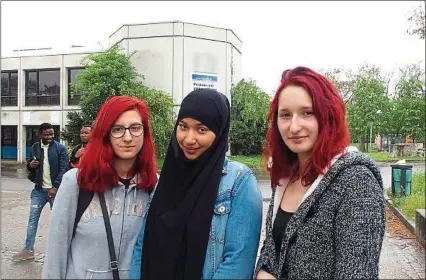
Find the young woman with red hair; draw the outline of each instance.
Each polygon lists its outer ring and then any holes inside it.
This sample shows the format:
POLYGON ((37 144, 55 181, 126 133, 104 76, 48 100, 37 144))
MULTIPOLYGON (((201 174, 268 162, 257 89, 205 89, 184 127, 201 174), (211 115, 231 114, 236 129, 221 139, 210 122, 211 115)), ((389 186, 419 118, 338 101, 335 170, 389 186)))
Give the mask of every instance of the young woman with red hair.
POLYGON ((148 107, 141 100, 126 96, 116 96, 109 99, 100 109, 91 135, 91 139, 80 162, 79 167, 71 170, 65 174, 56 197, 51 217, 49 234, 43 272, 43 279, 112 279, 118 271, 119 277, 126 279, 130 269, 133 247, 138 236, 151 191, 157 183, 155 152, 150 128, 148 107), (112 239, 117 262, 113 262, 107 236, 107 223, 109 219, 112 239))
POLYGON ((328 79, 312 70, 305 67, 299 67, 284 71, 280 85, 270 107, 269 122, 265 153, 270 159, 269 168, 273 192, 266 223, 266 237, 257 265, 255 274, 257 279, 377 279, 380 253, 385 229, 385 212, 382 180, 379 169, 372 160, 349 145, 350 137, 345 117, 345 105, 336 89, 328 79))

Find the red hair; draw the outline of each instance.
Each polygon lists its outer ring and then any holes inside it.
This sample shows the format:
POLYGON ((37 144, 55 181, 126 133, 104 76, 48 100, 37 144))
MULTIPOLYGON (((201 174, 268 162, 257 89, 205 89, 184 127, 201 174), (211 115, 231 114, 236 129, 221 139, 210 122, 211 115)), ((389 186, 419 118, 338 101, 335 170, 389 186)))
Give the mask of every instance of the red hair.
POLYGON ((129 96, 114 96, 108 100, 100 109, 93 128, 90 141, 86 148, 84 156, 81 159, 79 164, 78 181, 80 187, 93 192, 105 192, 108 188, 118 185, 119 176, 113 166, 114 152, 110 143, 110 129, 122 113, 131 110, 136 110, 140 113, 144 129, 144 139, 143 146, 137 157, 133 168, 135 173, 139 175, 136 183, 137 187, 148 190, 152 189, 155 185, 157 181, 157 172, 155 156, 155 150, 152 138, 149 120, 149 110, 146 104, 140 100, 129 96))
POLYGON ((271 104, 268 118, 269 124, 266 139, 264 154, 268 157, 272 157, 272 166, 268 166, 268 170, 271 174, 272 186, 278 186, 280 178, 289 178, 294 181, 301 177, 302 185, 307 186, 313 183, 319 174, 323 174, 325 168, 328 168, 333 157, 342 152, 350 143, 350 136, 349 131, 345 117, 346 113, 345 105, 336 88, 326 77, 306 67, 298 67, 293 69, 289 69, 283 72, 280 85, 278 88, 271 104), (278 105, 280 95, 284 88, 290 85, 299 86, 305 89, 309 94, 312 99, 313 112, 317 119, 319 127, 319 133, 318 138, 313 148, 312 156, 302 174, 297 174, 298 164, 298 160, 297 155, 286 146, 280 134, 277 123, 278 117, 278 105))

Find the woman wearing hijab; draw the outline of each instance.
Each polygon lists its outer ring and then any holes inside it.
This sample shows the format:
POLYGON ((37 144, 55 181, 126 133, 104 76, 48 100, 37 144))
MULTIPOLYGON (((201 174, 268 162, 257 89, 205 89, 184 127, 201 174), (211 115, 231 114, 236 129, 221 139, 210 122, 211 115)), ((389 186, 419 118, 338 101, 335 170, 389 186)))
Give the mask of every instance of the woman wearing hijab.
POLYGON ((225 155, 228 149, 228 137, 230 125, 230 107, 227 97, 214 90, 200 89, 192 92, 183 100, 165 159, 158 184, 149 209, 146 222, 143 226, 134 249, 133 261, 130 277, 134 279, 220 279, 252 278, 261 230, 262 212, 262 197, 255 177, 249 168, 238 162, 228 161, 225 155))

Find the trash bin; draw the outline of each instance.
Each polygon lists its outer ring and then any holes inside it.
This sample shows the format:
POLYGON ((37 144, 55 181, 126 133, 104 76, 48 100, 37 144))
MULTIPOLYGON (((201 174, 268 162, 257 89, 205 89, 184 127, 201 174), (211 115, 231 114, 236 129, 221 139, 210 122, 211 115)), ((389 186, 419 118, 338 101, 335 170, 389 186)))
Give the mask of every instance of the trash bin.
POLYGON ((391 174, 392 178, 391 180, 392 184, 392 195, 399 194, 402 196, 407 196, 411 194, 412 174, 412 170, 413 166, 411 165, 401 165, 397 164, 395 165, 391 165, 392 170, 391 174))

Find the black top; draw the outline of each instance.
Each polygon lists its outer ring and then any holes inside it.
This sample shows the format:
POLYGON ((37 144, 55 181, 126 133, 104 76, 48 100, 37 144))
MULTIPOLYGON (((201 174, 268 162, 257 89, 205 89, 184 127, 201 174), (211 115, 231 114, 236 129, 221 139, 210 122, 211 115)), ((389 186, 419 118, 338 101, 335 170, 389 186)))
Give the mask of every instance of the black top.
POLYGON ((280 206, 278 210, 274 223, 272 233, 273 231, 273 236, 276 249, 277 256, 279 254, 282 242, 287 225, 291 218, 294 213, 284 211, 280 206))
POLYGON ((119 181, 124 184, 125 188, 127 189, 129 187, 131 180, 131 178, 127 179, 120 178, 119 181))

